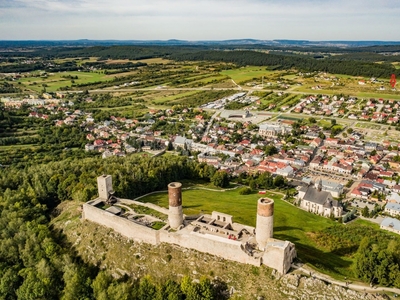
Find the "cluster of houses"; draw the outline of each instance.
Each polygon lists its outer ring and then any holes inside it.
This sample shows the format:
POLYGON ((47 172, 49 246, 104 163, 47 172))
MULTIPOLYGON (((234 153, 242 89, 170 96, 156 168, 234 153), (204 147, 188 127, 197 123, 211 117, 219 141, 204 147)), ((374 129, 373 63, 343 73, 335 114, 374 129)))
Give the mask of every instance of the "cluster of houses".
POLYGON ((86 124, 85 130, 88 132, 86 136, 88 142, 85 146, 85 151, 97 151, 102 153, 102 157, 105 158, 112 156, 124 156, 127 154, 144 151, 161 150, 165 149, 168 143, 167 139, 161 138, 163 131, 155 131, 151 130, 151 126, 147 120, 142 122, 136 119, 130 119, 112 116, 111 115, 110 120, 98 123, 91 122, 86 124))
MULTIPOLYGON (((112 156, 122 156, 135 152, 165 149, 170 143, 176 148, 186 149, 193 153, 197 153, 197 160, 228 172, 234 176, 243 173, 269 172, 274 176, 280 175, 291 178, 302 178, 303 183, 299 189, 298 199, 302 209, 325 216, 341 217, 342 211, 341 205, 337 200, 343 193, 343 185, 325 180, 315 182, 303 177, 305 173, 313 172, 322 176, 338 176, 342 179, 357 181, 358 185, 350 192, 350 197, 364 200, 389 201, 400 192, 400 187, 395 180, 395 176, 400 170, 399 145, 388 141, 381 143, 364 142, 361 135, 354 133, 348 138, 323 138, 324 130, 316 125, 302 126, 300 135, 296 136, 298 143, 292 144, 288 138, 292 135, 292 120, 281 120, 255 125, 251 123, 252 118, 244 116, 240 121, 234 121, 222 114, 211 121, 203 114, 194 112, 187 108, 182 109, 178 115, 173 109, 161 110, 150 110, 146 118, 132 119, 121 117, 111 117, 108 121, 96 122, 91 114, 74 108, 67 102, 56 99, 30 99, 36 101, 44 101, 36 104, 36 108, 45 108, 51 115, 62 112, 63 118, 55 121, 55 126, 80 125, 86 132, 86 151, 98 151, 105 158, 112 156), (169 123, 188 121, 193 122, 184 133, 177 135, 167 132, 152 130, 152 125, 159 120, 169 123)), ((387 213, 394 217, 400 212, 400 199, 398 203, 390 204, 387 213)), ((34 109, 30 112, 29 117, 42 118, 46 115, 34 109)), ((336 99, 337 106, 345 99, 336 99)))
POLYGON ((374 98, 363 100, 365 99, 357 99, 354 97, 343 97, 324 95, 311 95, 303 99, 291 110, 296 113, 300 113, 312 115, 339 116, 345 116, 350 119, 357 120, 370 121, 389 124, 395 124, 399 123, 400 115, 400 101, 389 99, 374 99, 374 98))
POLYGON ((56 99, 52 97, 48 98, 43 97, 42 99, 39 98, 35 95, 31 95, 28 97, 20 99, 18 98, 4 97, 0 98, 0 100, 6 108, 14 108, 18 109, 22 107, 23 105, 34 106, 47 106, 51 103, 54 107, 55 106, 59 105, 60 101, 60 99, 56 99))

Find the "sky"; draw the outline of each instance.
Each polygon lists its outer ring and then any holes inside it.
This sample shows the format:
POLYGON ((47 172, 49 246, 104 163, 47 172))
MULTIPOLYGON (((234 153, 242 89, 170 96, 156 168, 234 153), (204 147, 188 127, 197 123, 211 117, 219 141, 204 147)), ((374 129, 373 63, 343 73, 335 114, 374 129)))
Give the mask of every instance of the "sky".
POLYGON ((86 39, 145 40, 166 40, 170 39, 193 40, 219 40, 249 38, 265 40, 279 39, 330 40, 367 40, 400 41, 400 0, 394 0, 186 0, 11 0, 0 0, 0 40, 63 40, 86 39))

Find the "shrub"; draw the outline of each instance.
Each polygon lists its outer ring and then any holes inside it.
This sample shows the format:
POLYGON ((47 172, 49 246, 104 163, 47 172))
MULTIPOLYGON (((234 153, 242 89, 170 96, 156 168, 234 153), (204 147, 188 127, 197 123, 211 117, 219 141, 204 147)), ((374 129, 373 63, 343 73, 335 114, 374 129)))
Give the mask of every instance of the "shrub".
POLYGON ((240 189, 239 192, 240 195, 247 195, 251 193, 252 191, 252 189, 248 187, 244 187, 240 189))

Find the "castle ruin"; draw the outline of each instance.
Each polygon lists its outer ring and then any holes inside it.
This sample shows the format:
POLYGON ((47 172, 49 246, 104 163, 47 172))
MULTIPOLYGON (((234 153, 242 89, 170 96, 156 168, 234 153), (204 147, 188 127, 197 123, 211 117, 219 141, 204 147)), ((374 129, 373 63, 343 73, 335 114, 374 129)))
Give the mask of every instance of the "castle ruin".
POLYGON ((133 200, 117 198, 113 196, 112 181, 111 176, 103 175, 97 178, 99 197, 84 204, 83 209, 83 218, 113 229, 129 239, 156 245, 160 243, 169 243, 207 253, 237 262, 259 266, 263 264, 274 269, 283 274, 287 273, 296 255, 295 245, 291 242, 274 239, 273 233, 274 200, 267 198, 258 199, 256 228, 233 222, 233 216, 215 211, 210 215, 206 214, 195 216, 184 216, 182 208, 182 185, 178 182, 169 183, 168 188, 169 209, 163 208, 153 204, 137 202, 133 200), (167 216, 165 224, 157 217, 135 213, 128 205, 138 205, 145 206, 167 216), (155 221, 164 225, 161 229, 152 227, 155 221), (116 203, 110 202, 109 198, 114 198, 116 203))

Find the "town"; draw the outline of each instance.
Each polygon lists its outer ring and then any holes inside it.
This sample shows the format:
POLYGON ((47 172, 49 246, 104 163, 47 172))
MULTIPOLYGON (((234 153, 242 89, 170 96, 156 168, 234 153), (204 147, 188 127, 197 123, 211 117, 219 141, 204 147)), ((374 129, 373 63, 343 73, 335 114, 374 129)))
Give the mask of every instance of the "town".
POLYGON ((87 295, 87 299, 165 299, 168 288, 176 289, 175 299, 276 299, 299 298, 382 299, 400 294, 399 247, 400 165, 400 97, 395 85, 398 74, 397 45, 347 48, 342 46, 307 47, 263 45, 180 47, 142 45, 70 46, 53 47, 29 42, 26 49, 6 43, 0 50, 0 204, 3 220, 0 229, 6 247, 0 248, 0 257, 5 263, 2 268, 0 296, 13 298, 74 299, 87 295))
MULTIPOLYGON (((362 119, 382 122, 384 117, 387 124, 398 123, 397 113, 400 101, 377 99, 357 99, 353 97, 318 95, 307 95, 286 109, 302 115, 299 119, 282 113, 258 111, 256 106, 261 104, 258 98, 244 91, 197 107, 174 106, 168 109, 151 109, 140 118, 111 117, 100 120, 82 109, 75 109, 74 99, 66 93, 44 94, 39 98, 33 95, 25 99, 1 98, 5 109, 18 109, 29 105, 30 112, 27 117, 47 120, 53 115, 53 126, 77 126, 85 132, 87 142, 83 150, 96 153, 104 157, 132 155, 159 156, 167 151, 186 156, 224 171, 232 177, 267 172, 274 177, 280 176, 298 191, 294 196, 299 207, 313 213, 348 221, 354 217, 355 209, 363 216, 380 225, 382 229, 400 233, 400 222, 396 217, 400 216, 400 196, 399 173, 400 165, 399 144, 393 141, 397 131, 387 126, 384 133, 365 122, 353 124, 343 119, 327 119, 317 116, 321 113, 337 117, 346 113, 348 119, 362 119), (244 104, 251 107, 241 110, 228 110, 223 108, 233 103, 244 104), (354 106, 361 110, 358 117, 350 111, 354 106)), ((90 96, 79 95, 83 102, 89 103, 93 101, 90 96)))

